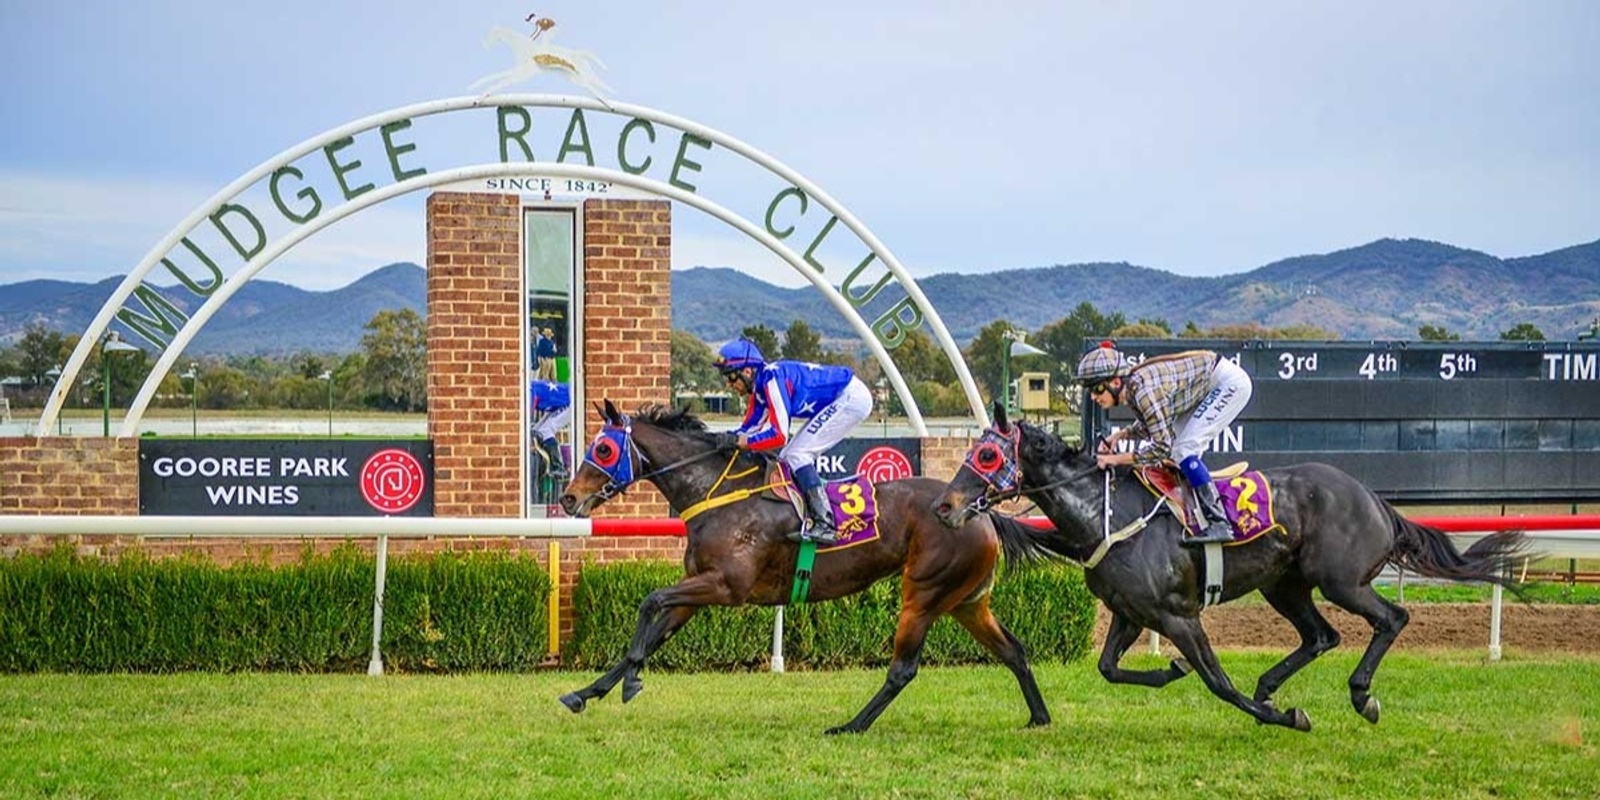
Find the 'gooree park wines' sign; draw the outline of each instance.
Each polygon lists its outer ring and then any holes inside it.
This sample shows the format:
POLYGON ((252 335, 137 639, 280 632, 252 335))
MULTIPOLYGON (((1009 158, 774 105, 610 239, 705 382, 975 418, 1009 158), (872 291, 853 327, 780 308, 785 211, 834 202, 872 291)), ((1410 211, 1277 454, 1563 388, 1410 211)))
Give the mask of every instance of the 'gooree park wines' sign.
POLYGON ((424 440, 360 441, 271 440, 188 441, 152 440, 139 443, 140 513, 144 515, 241 516, 433 516, 432 443, 424 440))

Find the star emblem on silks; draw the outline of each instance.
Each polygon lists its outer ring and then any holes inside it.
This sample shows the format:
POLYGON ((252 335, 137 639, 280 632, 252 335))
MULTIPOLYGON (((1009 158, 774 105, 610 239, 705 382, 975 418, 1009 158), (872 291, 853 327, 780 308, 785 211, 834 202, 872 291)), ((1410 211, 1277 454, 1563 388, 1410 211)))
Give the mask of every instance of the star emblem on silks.
POLYGON ((795 410, 794 415, 800 417, 805 417, 813 415, 817 409, 817 405, 815 401, 808 401, 795 410))

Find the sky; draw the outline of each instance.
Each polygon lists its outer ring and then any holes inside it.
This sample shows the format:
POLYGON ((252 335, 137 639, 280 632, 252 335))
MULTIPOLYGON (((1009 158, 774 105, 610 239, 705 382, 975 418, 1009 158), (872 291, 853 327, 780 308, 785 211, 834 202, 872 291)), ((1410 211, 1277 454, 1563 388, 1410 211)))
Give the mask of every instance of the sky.
MULTIPOLYGON (((610 99, 669 112, 751 144, 820 186, 866 226, 915 277, 1106 261, 1131 263, 1185 275, 1237 274, 1294 255, 1333 252, 1385 237, 1430 239, 1506 257, 1532 255, 1600 239, 1600 4, 1589 0, 1518 0, 1113 2, 1109 1, 715 3, 548 0, 533 2, 86 0, 76 3, 9 3, 0 18, 0 284, 42 278, 85 281, 124 276, 181 221, 229 183, 291 147, 358 119, 415 103, 467 95, 471 83, 510 65, 509 51, 484 41, 494 25, 528 33, 530 12, 558 21, 550 41, 599 54, 610 99)), ((298 244, 259 276, 315 290, 336 289, 391 261, 425 262, 423 191, 363 210, 298 244)), ((738 231, 694 209, 674 210, 673 267, 728 266, 782 286, 806 280, 738 231)), ((417 124, 417 161, 432 170, 481 162, 483 122, 417 124)), ((771 187, 731 166, 706 165, 704 177, 730 205, 758 223, 771 187)), ((541 76, 507 91, 586 94, 558 77, 541 76)), ((356 147, 368 164, 383 162, 368 137, 356 147)))

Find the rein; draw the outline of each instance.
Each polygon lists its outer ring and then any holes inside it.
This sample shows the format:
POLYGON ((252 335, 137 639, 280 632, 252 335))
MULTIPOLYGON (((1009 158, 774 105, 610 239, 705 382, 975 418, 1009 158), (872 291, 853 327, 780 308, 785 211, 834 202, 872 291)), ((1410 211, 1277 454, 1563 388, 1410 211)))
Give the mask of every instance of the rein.
MULTIPOLYGON (((688 457, 671 463, 635 478, 634 482, 645 480, 658 476, 718 454, 718 450, 712 450, 688 457)), ((638 450, 637 445, 632 445, 634 451, 641 461, 648 465, 649 459, 638 450)))
MULTIPOLYGON (((1110 530, 1111 515, 1110 500, 1110 470, 1105 470, 1102 499, 1102 539, 1091 554, 1079 562, 1085 569, 1094 569, 1103 559, 1114 545, 1130 538, 1145 528, 1149 522, 1162 508, 1159 500, 1149 512, 1114 532, 1110 530)), ((997 504, 1030 492, 1045 491, 1073 483, 1099 469, 1098 464, 1092 464, 1061 479, 1028 488, 1025 492, 1020 486, 1000 491, 992 495, 987 492, 974 499, 968 506, 978 513, 984 513, 997 504)))
MULTIPOLYGON (((717 455, 722 451, 714 449, 684 458, 639 475, 626 483, 620 483, 614 480, 609 481, 596 493, 606 502, 624 492, 629 485, 665 474, 704 459, 717 455)), ((736 490, 701 501, 680 512, 678 517, 685 523, 703 512, 746 499, 764 491, 780 489, 783 483, 766 483, 756 487, 736 490)), ((627 439, 632 456, 641 464, 649 466, 650 460, 630 437, 627 439)), ((728 471, 738 458, 735 453, 711 491, 715 491, 729 476, 728 471)), ((731 477, 742 477, 747 472, 731 477)))
MULTIPOLYGON (((625 483, 610 480, 595 493, 604 501, 608 501, 623 493, 629 485, 661 475, 718 454, 719 450, 710 450, 671 463, 638 476, 625 483)), ((632 456, 639 462, 648 466, 651 461, 639 449, 630 436, 627 440, 632 456)))
POLYGON ((1019 486, 1001 490, 992 494, 986 492, 976 498, 967 506, 975 512, 980 513, 986 512, 999 503, 1022 496, 1028 492, 1049 490, 1075 482, 1099 469, 1097 463, 1067 475, 1067 477, 1029 488, 1025 491, 1019 486))

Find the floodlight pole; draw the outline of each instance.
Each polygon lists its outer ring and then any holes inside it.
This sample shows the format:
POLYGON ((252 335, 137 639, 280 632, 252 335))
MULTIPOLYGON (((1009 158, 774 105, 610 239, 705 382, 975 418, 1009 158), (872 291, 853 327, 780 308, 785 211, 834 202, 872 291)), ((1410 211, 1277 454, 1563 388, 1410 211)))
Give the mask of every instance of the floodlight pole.
POLYGON ((1016 416, 1017 411, 1011 385, 1010 364, 1014 349, 1027 338, 1025 332, 1012 328, 1007 328, 1002 335, 1002 384, 1001 388, 1008 417, 1016 416))
POLYGON ((333 377, 330 370, 325 370, 319 377, 327 382, 328 436, 331 439, 333 435, 333 377))
POLYGON ((180 377, 187 378, 190 382, 191 406, 192 438, 197 438, 197 385, 198 375, 196 362, 191 362, 189 366, 189 371, 180 377))
MULTIPOLYGON (((58 383, 62 374, 61 365, 58 364, 44 374, 52 379, 53 384, 58 383)), ((64 415, 57 415, 58 436, 64 435, 63 420, 64 415)))
POLYGON ((114 377, 113 367, 114 361, 109 357, 112 352, 126 352, 139 351, 138 347, 122 341, 119 334, 115 331, 109 331, 102 345, 103 409, 103 436, 109 439, 109 414, 111 399, 111 387, 114 377))

